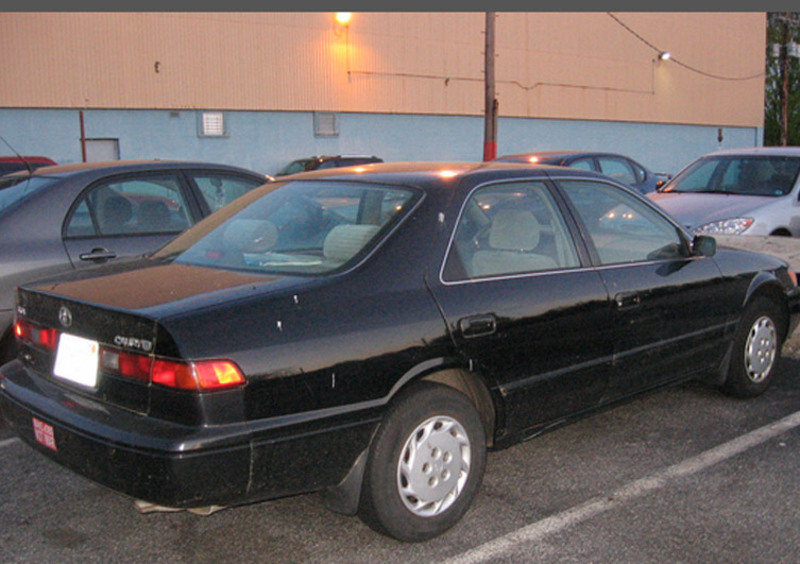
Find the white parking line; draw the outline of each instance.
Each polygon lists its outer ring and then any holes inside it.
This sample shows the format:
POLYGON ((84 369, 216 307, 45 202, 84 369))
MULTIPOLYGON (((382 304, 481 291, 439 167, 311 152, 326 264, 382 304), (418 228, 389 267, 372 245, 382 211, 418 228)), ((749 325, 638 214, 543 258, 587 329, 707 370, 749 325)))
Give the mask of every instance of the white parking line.
POLYGON ((595 498, 583 504, 511 532, 447 560, 446 563, 461 564, 484 562, 501 556, 522 544, 534 542, 630 501, 659 489, 680 478, 692 475, 759 445, 800 425, 800 411, 786 417, 670 467, 630 483, 607 495, 595 498))
POLYGON ((12 444, 19 442, 19 439, 15 437, 15 438, 8 439, 6 440, 0 441, 0 448, 3 448, 12 444))

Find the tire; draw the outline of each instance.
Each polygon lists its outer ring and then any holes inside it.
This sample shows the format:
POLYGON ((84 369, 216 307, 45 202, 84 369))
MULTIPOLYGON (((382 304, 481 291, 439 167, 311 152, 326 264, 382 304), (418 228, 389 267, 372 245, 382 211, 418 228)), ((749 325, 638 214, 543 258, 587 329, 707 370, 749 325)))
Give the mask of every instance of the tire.
POLYGON ((438 536, 456 524, 468 509, 481 483, 486 463, 486 446, 483 426, 476 409, 464 394, 446 386, 424 382, 411 386, 391 405, 375 436, 370 452, 361 493, 359 516, 364 522, 377 531, 404 542, 419 542, 438 536))
POLYGON ((779 362, 784 332, 784 322, 780 311, 773 301, 762 297, 756 299, 746 308, 735 334, 731 358, 726 379, 722 386, 723 392, 733 397, 752 398, 762 394, 771 384, 779 362))

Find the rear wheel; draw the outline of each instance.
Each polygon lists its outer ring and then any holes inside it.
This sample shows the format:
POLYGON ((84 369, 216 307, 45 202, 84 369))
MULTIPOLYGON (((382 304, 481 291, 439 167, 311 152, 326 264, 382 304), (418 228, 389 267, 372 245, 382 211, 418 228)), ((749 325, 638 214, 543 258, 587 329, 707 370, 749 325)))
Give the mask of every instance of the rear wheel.
POLYGON ((761 297, 754 299, 744 312, 734 339, 733 350, 727 377, 722 387, 723 392, 736 397, 755 397, 764 392, 770 384, 776 371, 780 356, 784 328, 781 313, 777 306, 769 299, 761 297))
POLYGON ((363 484, 359 515, 371 528, 402 541, 415 542, 426 540, 441 534, 457 523, 468 509, 479 487, 485 467, 486 452, 484 430, 476 409, 463 393, 445 386, 425 382, 415 385, 396 400, 387 413, 374 439, 363 484))

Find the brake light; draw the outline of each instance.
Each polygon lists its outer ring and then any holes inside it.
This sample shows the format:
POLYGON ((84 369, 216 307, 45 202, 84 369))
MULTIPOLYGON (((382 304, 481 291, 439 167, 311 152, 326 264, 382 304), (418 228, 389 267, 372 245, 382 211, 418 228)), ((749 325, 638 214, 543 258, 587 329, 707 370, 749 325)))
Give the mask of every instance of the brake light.
POLYGON ((188 363, 158 359, 153 363, 152 378, 153 383, 179 389, 202 391, 230 388, 244 384, 244 377, 236 365, 230 361, 222 360, 217 360, 194 362, 188 363))
POLYGON ((24 343, 29 344, 49 350, 55 350, 57 343, 58 335, 58 331, 55 329, 41 327, 25 320, 17 319, 14 328, 14 332, 17 338, 24 343))

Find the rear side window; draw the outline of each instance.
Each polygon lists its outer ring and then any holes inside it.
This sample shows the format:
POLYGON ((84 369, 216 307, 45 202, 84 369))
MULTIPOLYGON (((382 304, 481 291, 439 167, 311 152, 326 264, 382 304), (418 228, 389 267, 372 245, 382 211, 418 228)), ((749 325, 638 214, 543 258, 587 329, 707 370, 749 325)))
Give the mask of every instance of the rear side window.
POLYGON ((131 177, 109 181, 96 185, 81 197, 68 221, 66 236, 70 238, 98 236, 144 235, 182 232, 192 223, 178 177, 172 174, 142 177, 131 177))
POLYGON ((442 276, 445 281, 457 281, 488 277, 504 276, 572 268, 580 266, 576 248, 558 207, 546 185, 538 180, 497 184, 477 190, 466 202, 450 247, 442 276))
POLYGON ((57 181, 53 178, 41 177, 31 177, 27 176, 11 176, 0 179, 0 211, 5 209, 46 187, 57 181))
POLYGON ((591 171, 595 169, 593 165, 592 160, 587 158, 588 159, 579 159, 571 162, 569 166, 576 169, 591 171))

